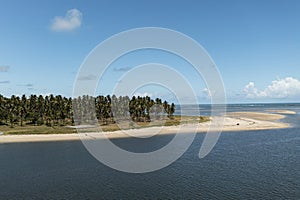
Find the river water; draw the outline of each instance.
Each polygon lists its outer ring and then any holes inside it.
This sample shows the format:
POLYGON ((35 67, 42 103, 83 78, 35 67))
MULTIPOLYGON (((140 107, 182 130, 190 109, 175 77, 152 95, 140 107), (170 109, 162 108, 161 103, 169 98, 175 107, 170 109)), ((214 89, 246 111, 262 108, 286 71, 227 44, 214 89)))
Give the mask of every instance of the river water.
MULTIPOLYGON (((292 122, 293 128, 273 130, 228 132, 222 134, 217 144, 210 154, 201 160, 198 156, 199 150, 205 134, 198 134, 193 143, 185 154, 175 162, 167 167, 157 171, 143 174, 133 174, 116 171, 102 164, 91 156, 80 141, 47 142, 29 143, 0 144, 0 199, 300 199, 300 132, 298 127, 300 106, 296 104, 283 105, 264 105, 264 109, 287 109, 296 111, 297 115, 289 115, 283 120, 292 122)), ((159 148, 172 139, 172 136, 157 136, 150 139, 115 139, 114 143, 126 149, 138 152, 150 151, 159 148)), ((232 105, 232 111, 255 111, 262 110, 261 105, 246 106, 232 105)))

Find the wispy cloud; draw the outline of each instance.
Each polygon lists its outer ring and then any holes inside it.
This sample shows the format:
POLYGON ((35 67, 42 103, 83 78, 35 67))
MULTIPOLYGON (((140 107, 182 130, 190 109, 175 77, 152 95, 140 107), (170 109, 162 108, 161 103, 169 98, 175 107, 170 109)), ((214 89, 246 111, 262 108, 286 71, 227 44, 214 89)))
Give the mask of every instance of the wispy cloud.
POLYGON ((204 88, 201 92, 207 97, 211 98, 215 93, 216 92, 208 89, 209 88, 204 88))
POLYGON ((31 87, 33 87, 33 84, 29 83, 25 84, 18 84, 18 86, 31 87))
POLYGON ((7 81, 0 81, 0 84, 9 84, 11 82, 9 81, 5 80, 7 81))
POLYGON ((82 14, 79 10, 75 9, 71 9, 70 11, 69 9, 65 15, 66 16, 56 16, 52 21, 50 28, 54 31, 71 31, 75 29, 80 27, 82 23, 82 14))
POLYGON ((10 66, 0 66, 0 72, 8 72, 10 68, 10 66))
POLYGON ((300 81, 292 77, 285 77, 287 78, 275 80, 263 90, 260 90, 256 87, 254 82, 250 82, 245 86, 244 91, 245 94, 247 98, 287 98, 300 97, 300 81))
POLYGON ((113 70, 117 72, 125 72, 130 70, 132 68, 130 67, 122 67, 118 68, 114 68, 113 70))
POLYGON ((78 80, 95 80, 97 77, 94 75, 90 74, 88 75, 83 75, 78 77, 78 80))

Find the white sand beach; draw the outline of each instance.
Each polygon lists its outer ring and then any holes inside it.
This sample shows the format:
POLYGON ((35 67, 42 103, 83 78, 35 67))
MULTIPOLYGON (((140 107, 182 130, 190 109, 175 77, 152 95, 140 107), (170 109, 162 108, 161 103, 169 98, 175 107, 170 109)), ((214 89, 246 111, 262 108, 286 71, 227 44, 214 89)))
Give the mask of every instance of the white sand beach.
MULTIPOLYGON (((210 127, 212 131, 221 129, 218 127, 209 126, 215 122, 219 122, 224 120, 222 132, 233 131, 260 130, 274 129, 285 128, 289 127, 289 124, 278 122, 278 120, 284 118, 284 115, 268 113, 254 112, 234 112, 232 113, 228 113, 223 117, 211 117, 211 121, 197 124, 184 124, 176 126, 152 127, 148 128, 134 129, 123 131, 92 133, 68 134, 47 134, 25 135, 0 135, 0 143, 32 142, 77 140, 84 139, 123 138, 134 137, 132 136, 141 137, 151 137, 154 133, 158 133, 155 135, 172 134, 177 134, 178 131, 180 134, 189 133, 196 131, 199 133, 206 133, 210 127)), ((289 113, 291 112, 285 111, 279 111, 282 113, 289 113)))
POLYGON ((275 113, 282 114, 292 114, 292 115, 297 113, 295 111, 287 110, 267 110, 267 112, 275 113))

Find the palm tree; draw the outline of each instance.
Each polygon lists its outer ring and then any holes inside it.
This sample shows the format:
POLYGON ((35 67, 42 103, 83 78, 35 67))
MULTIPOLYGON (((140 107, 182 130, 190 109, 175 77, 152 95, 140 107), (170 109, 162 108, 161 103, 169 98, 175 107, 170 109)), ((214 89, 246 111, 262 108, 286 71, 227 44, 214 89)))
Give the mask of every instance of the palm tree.
POLYGON ((74 124, 74 121, 72 115, 73 117, 72 102, 72 98, 64 98, 65 106, 65 110, 66 116, 68 120, 71 120, 71 123, 74 124))
POLYGON ((6 98, 1 95, 0 96, 0 124, 4 123, 1 121, 3 120, 7 120, 6 104, 6 98))
POLYGON ((44 111, 46 123, 47 126, 51 126, 52 124, 52 118, 53 120, 52 115, 51 104, 49 96, 45 96, 44 103, 44 111))
POLYGON ((37 103, 37 96, 35 95, 31 95, 29 98, 29 109, 28 107, 29 112, 28 114, 32 124, 36 125, 39 117, 37 103))
POLYGON ((72 106, 74 117, 73 119, 74 123, 79 124, 81 123, 80 117, 81 115, 80 106, 81 98, 80 96, 78 97, 73 99, 72 102, 72 106))
POLYGON ((176 104, 172 103, 169 109, 168 116, 171 118, 173 118, 175 110, 175 105, 176 104))
POLYGON ((14 95, 13 94, 9 100, 8 100, 7 104, 8 112, 8 116, 10 124, 11 129, 12 128, 15 121, 19 115, 19 108, 18 110, 19 105, 18 105, 19 103, 18 98, 14 95))
POLYGON ((38 116, 38 125, 40 125, 44 124, 45 112, 45 104, 44 97, 41 95, 40 94, 37 100, 37 108, 38 114, 37 112, 38 116))
POLYGON ((26 117, 27 111, 28 111, 27 108, 27 99, 25 95, 22 95, 20 105, 20 114, 19 112, 20 116, 20 125, 23 126, 23 123, 26 117))
POLYGON ((51 94, 50 96, 45 96, 45 98, 41 95, 37 96, 31 94, 28 100, 24 94, 21 98, 14 95, 10 98, 6 98, 0 95, 0 125, 3 124, 3 120, 7 125, 9 123, 12 128, 15 123, 19 123, 22 127, 26 121, 31 121, 31 124, 42 125, 45 123, 49 126, 60 124, 64 125, 68 123, 76 121, 76 123, 94 123, 94 119, 97 119, 105 124, 112 123, 121 120, 132 120, 138 122, 150 121, 150 114, 154 113, 157 119, 159 119, 159 115, 164 111, 167 113, 168 117, 172 117, 175 111, 175 105, 173 104, 169 105, 167 101, 162 102, 158 97, 154 100, 147 96, 146 97, 134 96, 131 99, 127 96, 121 96, 117 97, 114 95, 100 96, 94 97, 86 95, 80 96, 75 99, 63 97, 60 95, 55 96, 51 94), (73 118, 73 112, 76 119, 73 118))

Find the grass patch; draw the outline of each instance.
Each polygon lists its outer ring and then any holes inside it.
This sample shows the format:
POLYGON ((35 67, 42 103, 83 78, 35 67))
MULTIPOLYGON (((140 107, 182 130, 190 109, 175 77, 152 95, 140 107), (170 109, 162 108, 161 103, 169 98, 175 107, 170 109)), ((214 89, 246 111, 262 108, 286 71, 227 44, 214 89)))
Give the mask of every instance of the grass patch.
POLYGON ((27 134, 61 134, 76 133, 76 129, 71 128, 64 126, 58 126, 50 127, 45 125, 37 126, 28 125, 24 126, 15 126, 12 128, 9 127, 11 126, 0 126, 0 131, 7 135, 27 134))
MULTIPOLYGON (((167 117, 152 121, 153 122, 128 122, 128 121, 117 123, 101 124, 101 130, 106 132, 109 131, 116 131, 122 129, 136 129, 149 127, 166 126, 174 126, 182 124, 187 124, 192 123, 190 124, 201 123, 206 122, 210 120, 210 118, 205 116, 175 116, 171 119, 167 118, 167 117)), ((7 125, 0 125, 0 132, 2 132, 6 135, 29 134, 64 134, 77 133, 77 130, 75 128, 71 128, 67 126, 54 126, 50 127, 45 125, 37 126, 31 125, 19 126, 17 125, 12 128, 7 125)), ((100 130, 97 128, 82 128, 80 132, 97 132, 100 130)))

